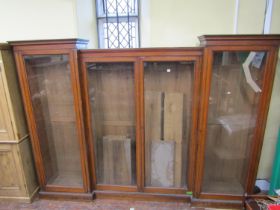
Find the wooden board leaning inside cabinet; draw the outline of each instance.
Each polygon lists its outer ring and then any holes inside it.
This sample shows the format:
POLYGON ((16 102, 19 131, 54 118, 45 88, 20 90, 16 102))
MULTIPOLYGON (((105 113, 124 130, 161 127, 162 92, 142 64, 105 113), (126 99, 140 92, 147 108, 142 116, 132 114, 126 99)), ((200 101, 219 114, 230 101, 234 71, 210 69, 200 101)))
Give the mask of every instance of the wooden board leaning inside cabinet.
POLYGON ((191 116, 194 72, 194 62, 145 62, 144 65, 145 119, 145 170, 146 186, 163 187, 173 187, 180 188, 186 186, 186 178, 187 168, 186 170, 187 154, 183 151, 188 151, 188 141, 190 137, 191 116))

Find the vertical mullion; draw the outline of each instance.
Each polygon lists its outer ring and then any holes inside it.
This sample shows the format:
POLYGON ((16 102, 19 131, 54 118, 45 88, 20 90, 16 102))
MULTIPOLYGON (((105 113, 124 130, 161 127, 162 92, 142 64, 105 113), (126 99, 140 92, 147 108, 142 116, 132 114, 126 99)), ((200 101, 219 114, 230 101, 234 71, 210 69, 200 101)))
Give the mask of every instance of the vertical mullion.
POLYGON ((194 186, 193 186, 195 190, 195 197, 199 198, 201 196, 203 177, 204 173, 205 157, 206 142, 207 124, 209 104, 209 99, 211 83, 212 68, 211 64, 213 63, 213 52, 210 48, 206 47, 204 50, 203 54, 202 74, 200 80, 200 89, 201 91, 199 108, 198 129, 198 136, 197 134, 198 144, 196 158, 196 172, 194 186))
POLYGON ((119 36, 120 32, 119 27, 119 22, 118 7, 118 0, 116 0, 116 12, 117 26, 117 32, 118 44, 118 48, 120 48, 120 40, 119 36))
MULTIPOLYGON (((107 40, 107 48, 110 48, 109 43, 109 34, 108 30, 109 32, 108 19, 108 13, 107 0, 104 0, 103 3, 104 4, 105 2, 105 12, 106 20, 106 24, 107 28, 106 26, 107 40)), ((105 42, 105 39, 104 40, 105 42)))
POLYGON ((89 173, 91 176, 92 180, 90 180, 91 187, 92 189, 90 190, 95 190, 96 188, 97 183, 96 172, 96 166, 97 162, 96 161, 95 150, 95 146, 94 142, 97 140, 94 137, 92 127, 92 118, 91 114, 92 112, 89 99, 89 89, 88 78, 88 74, 86 66, 86 62, 80 59, 81 67, 82 82, 81 84, 83 92, 82 96, 84 101, 85 101, 84 105, 85 113, 86 113, 85 120, 86 140, 87 144, 88 144, 90 153, 89 157, 89 161, 90 165, 89 173))
POLYGON ((75 112, 75 120, 76 128, 78 136, 78 141, 80 149, 80 159, 82 172, 83 182, 84 191, 89 193, 90 189, 90 185, 88 163, 85 138, 83 118, 81 99, 80 90, 80 83, 79 72, 77 71, 78 67, 77 56, 77 51, 73 51, 68 53, 69 59, 69 63, 71 67, 71 76, 70 74, 71 82, 71 87, 72 93, 71 91, 74 100, 73 104, 75 112))
MULTIPOLYGON (((136 14, 136 4, 137 2, 137 19, 136 17, 137 21, 137 33, 136 35, 136 31, 135 32, 135 45, 137 45, 136 43, 138 43, 138 48, 139 46, 140 48, 140 31, 139 16, 140 10, 139 6, 140 4, 138 0, 135 0, 136 2, 134 2, 134 9, 136 14)), ((135 31, 136 30, 136 25, 135 24, 135 31)), ((136 23, 136 21, 134 22, 136 23)))
POLYGON ((131 39, 130 34, 130 29, 129 25, 130 23, 129 8, 129 0, 127 0, 127 13, 128 27, 128 47, 130 48, 131 47, 130 43, 131 39))
POLYGON ((143 192, 144 188, 144 152, 143 154, 144 148, 143 140, 144 132, 144 123, 143 125, 144 120, 143 109, 144 109, 143 104, 143 71, 142 66, 140 63, 140 59, 136 59, 134 66, 135 68, 134 72, 135 76, 135 92, 136 114, 136 161, 137 187, 138 191, 143 192))
POLYGON ((202 58, 200 57, 195 60, 193 83, 192 108, 191 128, 190 133, 191 131, 191 136, 189 144, 190 145, 190 149, 188 149, 188 160, 186 164, 187 164, 187 187, 188 191, 193 191, 191 192, 195 193, 195 188, 194 186, 195 182, 196 160, 195 156, 196 156, 197 147, 198 143, 198 125, 199 111, 199 107, 200 87, 201 81, 200 74, 201 76, 202 58))

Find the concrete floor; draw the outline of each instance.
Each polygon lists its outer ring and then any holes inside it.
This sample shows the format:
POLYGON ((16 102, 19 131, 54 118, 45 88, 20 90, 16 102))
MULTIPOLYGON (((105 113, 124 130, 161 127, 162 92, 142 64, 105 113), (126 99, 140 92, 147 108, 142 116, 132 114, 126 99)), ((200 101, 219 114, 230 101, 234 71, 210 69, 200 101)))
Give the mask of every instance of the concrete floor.
POLYGON ((92 201, 85 201, 87 202, 79 201, 65 201, 36 199, 30 204, 4 201, 0 201, 0 210, 46 210, 50 209, 55 210, 133 210, 130 208, 134 208, 134 210, 205 210, 202 208, 191 208, 188 203, 163 202, 157 202, 135 201, 114 200, 104 199, 99 199, 92 201))

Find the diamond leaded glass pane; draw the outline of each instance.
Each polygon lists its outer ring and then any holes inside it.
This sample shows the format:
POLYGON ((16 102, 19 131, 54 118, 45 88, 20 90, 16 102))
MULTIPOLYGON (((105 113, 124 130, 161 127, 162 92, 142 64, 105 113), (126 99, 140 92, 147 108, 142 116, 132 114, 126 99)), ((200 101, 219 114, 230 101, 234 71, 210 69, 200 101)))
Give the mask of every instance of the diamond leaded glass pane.
POLYGON ((98 28, 99 26, 99 43, 101 48, 131 48, 138 47, 138 0, 97 0, 98 28))
POLYGON ((108 48, 132 48, 136 47, 136 23, 134 22, 129 22, 126 21, 122 22, 118 22, 120 23, 113 22, 107 23, 103 23, 104 34, 104 38, 105 46, 108 46, 108 48))
POLYGON ((99 2, 98 7, 102 7, 98 9, 98 16, 106 16, 123 16, 134 15, 138 15, 138 1, 136 0, 99 0, 100 4, 99 2))

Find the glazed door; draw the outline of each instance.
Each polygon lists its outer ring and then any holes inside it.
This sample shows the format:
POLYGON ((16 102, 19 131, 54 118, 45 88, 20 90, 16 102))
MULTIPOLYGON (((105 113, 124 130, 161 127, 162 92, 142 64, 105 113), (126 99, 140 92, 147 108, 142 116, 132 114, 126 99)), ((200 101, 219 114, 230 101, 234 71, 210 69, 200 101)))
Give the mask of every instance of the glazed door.
POLYGON ((195 147, 196 125, 198 101, 199 94, 197 85, 199 80, 199 64, 198 59, 183 57, 150 57, 142 60, 141 65, 143 84, 144 107, 143 112, 144 118, 143 123, 144 131, 143 138, 144 144, 143 148, 144 169, 144 191, 147 192, 159 193, 184 194, 192 190, 194 170, 193 159, 195 152, 195 147))
POLYGON ((136 95, 137 83, 137 69, 136 60, 132 58, 92 58, 83 63, 84 85, 85 85, 87 118, 89 139, 92 150, 92 158, 94 187, 98 190, 112 190, 137 191, 137 180, 139 176, 136 162, 139 161, 137 157, 139 144, 139 129, 137 129, 137 122, 139 119, 137 115, 137 99, 136 95))
MULTIPOLYGON (((112 51, 105 57, 97 51, 93 53, 82 53, 82 64, 87 121, 87 132, 90 146, 93 155, 91 159, 93 171, 94 190, 108 190, 132 192, 162 193, 169 194, 184 194, 193 190, 196 137, 198 111, 200 56, 178 56, 173 52, 172 56, 149 56, 139 57, 143 54, 136 51, 134 55, 122 50, 118 54, 123 56, 119 57, 112 51)), ((180 51, 181 55, 189 51, 180 51)))
POLYGON ((77 70, 73 61, 74 56, 73 52, 65 51, 61 51, 61 55, 56 52, 48 51, 43 53, 25 53, 20 56, 21 61, 24 65, 24 69, 20 69, 20 76, 23 83, 26 106, 31 132, 39 176, 41 187, 47 191, 70 192, 88 192, 85 156, 84 151, 84 144, 81 115, 81 108, 78 89, 77 79, 77 70))
POLYGON ((217 195, 222 195, 228 199, 241 198, 246 193, 250 193, 253 187, 255 173, 258 162, 258 155, 256 151, 260 148, 262 138, 265 125, 265 113, 268 107, 267 97, 270 85, 267 78, 271 77, 271 73, 272 69, 268 69, 269 61, 269 52, 266 50, 248 50, 249 47, 232 47, 231 51, 225 51, 217 47, 218 50, 211 50, 207 51, 208 55, 207 61, 208 65, 204 72, 203 80, 203 100, 201 104, 202 111, 200 125, 200 146, 197 154, 205 154, 198 157, 199 161, 197 183, 198 189, 201 193, 200 198, 213 198, 217 195))

